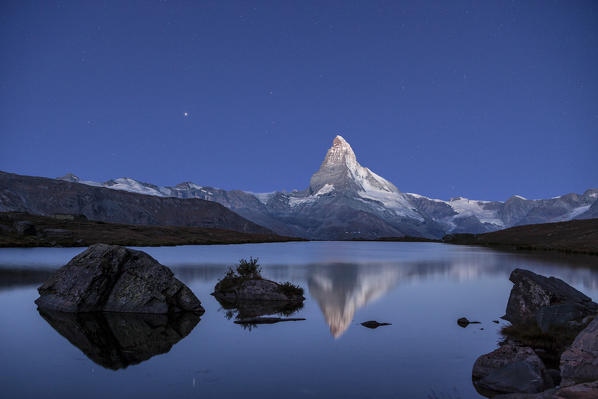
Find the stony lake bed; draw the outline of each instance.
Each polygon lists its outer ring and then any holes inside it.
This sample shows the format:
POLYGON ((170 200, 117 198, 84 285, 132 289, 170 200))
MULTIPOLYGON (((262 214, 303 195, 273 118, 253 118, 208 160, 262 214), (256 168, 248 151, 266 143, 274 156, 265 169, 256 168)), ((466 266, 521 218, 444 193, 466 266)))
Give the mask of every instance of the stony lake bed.
POLYGON ((67 263, 81 248, 0 249, 0 316, 3 320, 0 332, 0 350, 4 357, 0 370, 0 379, 7 397, 55 397, 59 396, 114 397, 197 397, 224 398, 242 394, 246 397, 433 398, 480 398, 472 383, 472 367, 478 356, 497 349, 505 309, 512 285, 508 276, 514 268, 525 268, 546 276, 557 276, 592 298, 598 300, 598 257, 547 252, 502 252, 484 248, 427 243, 373 242, 292 242, 288 243, 141 248, 175 273, 198 297, 206 311, 200 318, 120 316, 116 315, 68 317, 38 311, 34 301, 45 274, 67 263), (289 281, 304 288, 306 300, 301 308, 292 310, 287 316, 304 320, 288 323, 250 325, 234 324, 235 314, 210 295, 228 267, 249 256, 259 257, 264 277, 277 281, 289 281), (373 320, 392 324, 376 329, 364 328, 361 323, 373 320), (481 322, 462 328, 455 322, 461 317, 481 322), (20 278, 14 279, 14 270, 21 270, 20 278))

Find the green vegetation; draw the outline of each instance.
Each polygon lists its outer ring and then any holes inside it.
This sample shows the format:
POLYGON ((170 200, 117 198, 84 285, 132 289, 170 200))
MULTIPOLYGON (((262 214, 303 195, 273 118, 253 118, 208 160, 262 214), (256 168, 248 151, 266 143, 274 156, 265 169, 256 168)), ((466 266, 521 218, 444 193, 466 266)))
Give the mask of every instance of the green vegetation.
POLYGON ((304 292, 303 288, 290 282, 286 282, 282 284, 280 284, 280 288, 283 293, 289 297, 299 296, 303 296, 304 292))

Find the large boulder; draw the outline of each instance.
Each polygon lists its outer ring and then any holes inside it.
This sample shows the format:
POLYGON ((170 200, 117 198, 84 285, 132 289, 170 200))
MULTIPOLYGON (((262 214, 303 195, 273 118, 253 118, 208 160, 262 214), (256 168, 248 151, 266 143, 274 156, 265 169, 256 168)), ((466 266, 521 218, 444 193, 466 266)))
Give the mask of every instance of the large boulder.
POLYGON ((507 343, 494 351, 479 357, 474 364, 472 374, 474 385, 481 394, 491 396, 502 393, 537 393, 553 387, 553 383, 542 361, 531 348, 519 346, 512 343, 507 343))
POLYGON ((572 344, 561 356, 560 367, 562 380, 560 385, 565 386, 598 380, 598 316, 590 322, 586 328, 581 331, 572 344))
POLYGON ((115 245, 95 244, 74 258, 66 265, 57 270, 39 289, 40 297, 35 301, 40 308, 65 312, 91 312, 98 311, 148 313, 161 314, 186 311, 203 314, 204 310, 200 302, 188 287, 174 277, 172 271, 158 262, 146 253, 115 245))
POLYGON ((521 325, 537 323, 542 330, 546 332, 553 327, 568 326, 572 321, 578 328, 579 321, 588 316, 598 312, 598 305, 585 295, 558 278, 542 276, 527 270, 516 269, 510 274, 510 279, 514 284, 508 301, 505 318, 514 325, 521 325))

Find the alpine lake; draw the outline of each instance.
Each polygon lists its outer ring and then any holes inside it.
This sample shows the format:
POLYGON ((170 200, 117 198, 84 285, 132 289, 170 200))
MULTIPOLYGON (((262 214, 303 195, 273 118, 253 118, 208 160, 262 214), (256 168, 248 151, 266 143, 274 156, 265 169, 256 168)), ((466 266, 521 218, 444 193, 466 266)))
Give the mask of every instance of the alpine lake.
POLYGON ((474 359, 495 349, 501 339, 500 328, 508 323, 502 320, 512 284, 508 276, 514 268, 526 268, 542 275, 559 277, 596 301, 598 297, 598 257, 547 252, 506 252, 486 248, 426 243, 370 242, 320 242, 136 248, 144 251, 168 267, 197 295, 206 311, 199 319, 158 317, 112 314, 61 318, 39 312, 34 302, 43 275, 65 264, 85 248, 0 248, 0 377, 4 398, 72 397, 77 398, 233 398, 445 398, 458 399, 479 398, 470 378, 474 359), (304 288, 306 299, 302 307, 287 316, 306 320, 273 324, 245 325, 235 324, 235 310, 225 309, 210 293, 231 266, 248 257, 258 257, 264 277, 278 282, 289 281, 304 288), (372 329, 359 325, 369 319, 392 324, 372 329), (455 322, 461 317, 482 322, 462 328, 455 322))

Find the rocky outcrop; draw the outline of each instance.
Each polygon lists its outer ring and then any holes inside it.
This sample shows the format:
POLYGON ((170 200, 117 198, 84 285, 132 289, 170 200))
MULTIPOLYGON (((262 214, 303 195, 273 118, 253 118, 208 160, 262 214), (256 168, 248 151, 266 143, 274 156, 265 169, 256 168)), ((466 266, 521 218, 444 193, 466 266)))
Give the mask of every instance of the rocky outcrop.
POLYGON ((542 361, 531 348, 519 346, 510 342, 490 353, 480 356, 475 362, 472 373, 474 385, 481 394, 491 396, 501 393, 537 393, 553 387, 553 382, 542 361))
POLYGON ((42 309, 66 312, 93 312, 97 311, 148 313, 161 314, 186 311, 202 314, 204 310, 200 302, 190 289, 173 276, 172 271, 159 263, 146 253, 115 245, 95 244, 75 257, 66 265, 61 268, 38 289, 40 296, 35 302, 42 309))
POLYGON ((553 277, 545 277, 527 270, 516 269, 510 274, 510 279, 514 284, 508 301, 505 318, 514 325, 520 325, 537 323, 540 328, 545 332, 554 327, 568 326, 572 322, 581 321, 584 317, 598 313, 598 304, 592 302, 590 298, 575 289, 560 279, 553 277))
POLYGON ((561 385, 565 386, 598 380, 598 317, 596 317, 585 329, 581 331, 572 344, 562 355, 560 365, 562 381, 561 385))
POLYGON ((67 339, 70 343, 78 348, 90 359, 103 367, 114 370, 120 369, 143 362, 156 355, 166 353, 178 342, 189 334, 200 320, 198 315, 187 312, 165 315, 97 312, 93 313, 66 313, 39 309, 40 314, 56 331, 67 339))
POLYGON ((296 302, 301 302, 305 299, 302 294, 286 292, 281 284, 268 280, 259 278, 257 279, 238 279, 238 281, 231 282, 224 280, 220 281, 215 287, 213 294, 217 299, 232 303, 244 301, 273 301, 296 302))

